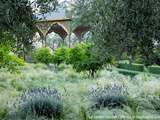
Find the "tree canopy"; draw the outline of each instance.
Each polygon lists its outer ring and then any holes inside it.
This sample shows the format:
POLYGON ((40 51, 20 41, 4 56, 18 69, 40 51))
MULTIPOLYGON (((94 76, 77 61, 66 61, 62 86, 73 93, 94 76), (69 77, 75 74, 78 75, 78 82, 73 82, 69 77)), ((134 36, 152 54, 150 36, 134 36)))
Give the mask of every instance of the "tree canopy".
MULTIPOLYGON (((49 10, 55 10, 55 8, 57 4, 57 0, 37 0, 32 2, 29 0, 1 0, 0 3, 0 30, 1 34, 5 34, 2 32, 8 32, 16 38, 15 40, 16 46, 18 49, 22 47, 27 47, 32 44, 32 38, 34 35, 36 31, 35 23, 36 17, 34 13, 37 12, 35 9, 35 6, 32 6, 36 4, 37 6, 38 11, 43 13, 48 11, 49 10)), ((3 42, 2 40, 1 38, 1 42, 3 42)), ((13 42, 12 40, 11 42, 13 42)))
POLYGON ((159 25, 160 17, 160 1, 158 0, 102 0, 90 0, 86 2, 81 2, 84 0, 77 0, 78 5, 76 14, 80 16, 79 19, 82 22, 86 21, 91 27, 92 35, 93 38, 98 52, 100 57, 105 58, 109 55, 114 55, 119 58, 124 52, 128 54, 128 56, 132 57, 133 60, 136 55, 136 53, 139 53, 143 60, 146 64, 150 64, 153 62, 154 56, 154 47, 155 43, 160 43, 160 23, 159 25), (86 9, 81 9, 81 12, 78 7, 83 8, 83 7, 86 9))

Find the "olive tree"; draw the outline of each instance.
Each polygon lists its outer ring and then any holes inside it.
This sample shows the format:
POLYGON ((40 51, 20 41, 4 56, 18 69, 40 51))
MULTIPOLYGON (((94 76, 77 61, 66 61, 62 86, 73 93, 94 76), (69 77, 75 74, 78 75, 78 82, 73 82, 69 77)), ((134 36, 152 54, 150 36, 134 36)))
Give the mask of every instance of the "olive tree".
POLYGON ((90 0, 88 1, 90 2, 85 5, 88 5, 87 9, 83 9, 84 12, 81 12, 80 20, 87 19, 87 18, 83 16, 88 16, 88 21, 85 21, 90 25, 91 29, 92 35, 99 57, 104 58, 104 60, 107 56, 112 55, 117 56, 115 57, 120 58, 124 52, 128 54, 128 56, 131 56, 131 60, 134 60, 134 58, 138 50, 138 52, 142 58, 144 63, 147 65, 152 64, 154 61, 154 48, 155 43, 160 43, 160 28, 160 23, 159 25, 160 17, 160 1, 158 0, 103 0, 90 0))
POLYGON ((57 3, 56 0, 38 0, 31 2, 31 0, 1 0, 0 3, 0 31, 1 33, 8 32, 12 34, 16 39, 15 45, 18 50, 17 50, 18 52, 21 48, 24 54, 26 48, 27 49, 32 43, 32 39, 36 31, 35 22, 37 20, 35 14, 34 16, 35 11, 36 13, 35 8, 33 8, 33 4, 36 4, 39 10, 44 12, 44 9, 46 9, 45 13, 47 10, 51 10, 51 8, 53 8, 52 10, 55 10, 55 7, 57 3))

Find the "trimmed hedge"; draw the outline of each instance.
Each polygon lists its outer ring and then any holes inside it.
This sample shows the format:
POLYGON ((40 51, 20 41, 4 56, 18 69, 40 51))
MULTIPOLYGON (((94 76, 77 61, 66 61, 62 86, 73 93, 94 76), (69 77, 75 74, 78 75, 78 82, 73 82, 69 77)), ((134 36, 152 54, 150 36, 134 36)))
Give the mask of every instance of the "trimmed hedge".
POLYGON ((160 76, 160 66, 156 65, 152 66, 149 66, 148 69, 150 73, 155 74, 159 74, 160 76))
POLYGON ((122 75, 126 75, 132 77, 133 77, 140 73, 140 72, 133 71, 129 70, 121 69, 117 69, 119 73, 124 74, 122 75))
POLYGON ((144 70, 144 65, 142 64, 131 64, 123 63, 119 63, 117 67, 121 69, 125 69, 135 71, 143 72, 144 70))
MULTIPOLYGON (((145 66, 142 64, 134 64, 136 63, 131 64, 119 62, 117 67, 120 74, 121 73, 125 75, 129 75, 133 76, 139 73, 140 72, 145 72, 145 66)), ((160 66, 156 65, 152 65, 154 66, 150 66, 146 69, 148 69, 149 73, 153 74, 157 74, 160 75, 160 66)))

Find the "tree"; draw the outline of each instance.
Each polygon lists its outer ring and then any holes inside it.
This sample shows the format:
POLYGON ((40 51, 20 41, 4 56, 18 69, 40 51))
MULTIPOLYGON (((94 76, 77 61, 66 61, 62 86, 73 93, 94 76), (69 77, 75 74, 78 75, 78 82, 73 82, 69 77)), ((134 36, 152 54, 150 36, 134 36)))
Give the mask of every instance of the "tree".
MULTIPOLYGON (((92 28, 91 30, 93 39, 99 56, 103 59, 104 59, 110 55, 113 55, 119 58, 122 56, 122 53, 126 52, 131 58, 133 61, 138 49, 146 65, 151 64, 153 63, 154 55, 153 51, 154 49, 154 43, 160 43, 160 28, 160 23, 159 25, 160 17, 160 1, 158 0, 103 0, 90 0, 88 4, 88 9, 84 9, 82 13, 86 14, 90 17, 87 22, 92 28)), ((83 16, 79 19, 83 19, 84 14, 80 14, 83 16)))
POLYGON ((160 1, 158 0, 142 0, 138 1, 134 0, 127 0, 122 2, 122 5, 124 5, 124 7, 122 7, 118 10, 122 12, 120 12, 118 13, 119 17, 118 15, 119 21, 118 19, 117 24, 119 24, 124 27, 123 28, 121 31, 122 37, 125 42, 126 40, 129 44, 126 49, 134 58, 136 51, 138 47, 140 51, 140 53, 146 65, 151 64, 153 63, 154 57, 154 53, 153 53, 155 45, 156 42, 160 42, 160 36, 159 32, 160 32, 159 26, 160 27, 159 23, 160 19, 159 14, 160 16, 160 1))
POLYGON ((24 57, 25 59, 25 51, 32 43, 32 39, 36 31, 35 23, 36 17, 34 14, 34 9, 32 9, 32 4, 35 2, 40 10, 47 8, 46 13, 48 9, 47 5, 48 7, 49 5, 51 9, 51 7, 49 3, 53 2, 53 4, 56 4, 55 0, 38 0, 33 2, 33 3, 28 0, 1 0, 0 3, 0 31, 3 32, 8 32, 12 34, 16 37, 16 47, 18 50, 16 51, 19 51, 19 49, 22 49, 24 57), (42 7, 45 6, 47 7, 42 7))
POLYGON ((31 38, 33 37, 35 30, 34 21, 34 17, 32 9, 28 0, 1 0, 0 3, 0 27, 2 32, 8 32, 12 34, 16 37, 16 40, 15 45, 17 49, 22 48, 24 52, 24 48, 31 44, 31 38))
MULTIPOLYGON (((1 45, 11 47, 14 48, 16 40, 13 34, 12 34, 8 32, 0 32, 0 46, 3 46, 1 45), (8 45, 9 45, 10 46, 8 46, 8 45)), ((13 50, 13 49, 12 48, 12 50, 13 50)))
MULTIPOLYGON (((67 58, 66 63, 73 65, 73 68, 78 72, 84 72, 89 73, 87 74, 91 77, 95 77, 95 75, 97 72, 99 70, 103 68, 103 64, 104 65, 108 62, 106 61, 100 61, 102 60, 93 54, 92 45, 88 44, 79 44, 74 47, 69 49, 68 53, 68 57, 67 58)), ((111 64, 111 61, 108 63, 111 64)))
POLYGON ((36 0, 35 5, 36 3, 37 8, 37 10, 38 8, 40 13, 44 14, 50 11, 54 11, 56 8, 58 4, 58 1, 56 0, 36 0))

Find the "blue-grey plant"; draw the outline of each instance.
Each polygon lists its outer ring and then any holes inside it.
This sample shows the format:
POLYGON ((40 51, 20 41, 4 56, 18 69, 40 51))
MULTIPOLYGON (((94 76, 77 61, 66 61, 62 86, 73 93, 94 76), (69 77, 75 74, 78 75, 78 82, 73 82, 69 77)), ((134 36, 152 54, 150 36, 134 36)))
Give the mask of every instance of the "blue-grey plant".
POLYGON ((91 99, 94 104, 94 108, 108 107, 111 108, 119 107, 123 107, 123 105, 126 105, 128 100, 128 95, 127 88, 122 85, 123 86, 114 84, 113 85, 109 85, 104 87, 99 86, 95 89, 92 89, 91 92, 91 98, 93 99, 91 99))
POLYGON ((56 89, 52 90, 51 90, 47 88, 36 88, 29 90, 25 90, 20 96, 18 101, 14 105, 17 110, 16 115, 15 113, 14 118, 20 117, 22 119, 26 119, 26 117, 31 116, 41 117, 50 118, 61 118, 63 111, 63 106, 61 98, 61 96, 56 89))

